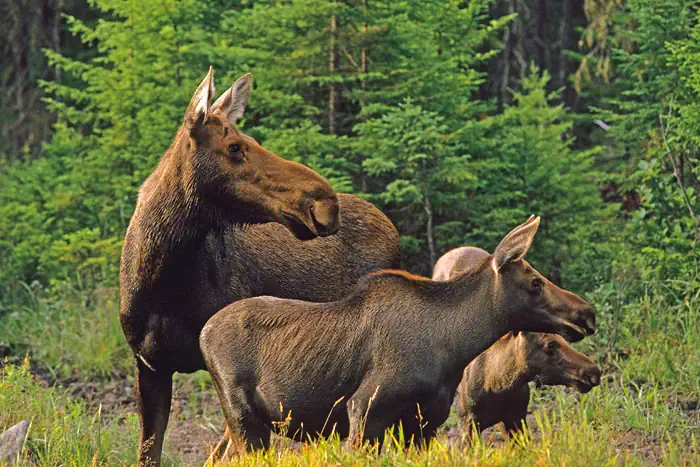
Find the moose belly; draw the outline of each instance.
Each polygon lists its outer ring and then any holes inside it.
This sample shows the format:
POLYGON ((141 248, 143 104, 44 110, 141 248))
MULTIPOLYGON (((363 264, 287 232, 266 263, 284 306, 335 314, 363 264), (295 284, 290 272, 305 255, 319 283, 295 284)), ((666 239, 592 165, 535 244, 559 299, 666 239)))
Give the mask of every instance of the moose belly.
POLYGON ((288 437, 300 441, 306 441, 320 437, 327 437, 335 433, 339 434, 343 438, 347 436, 349 425, 346 406, 347 397, 338 392, 325 390, 309 386, 303 390, 290 394, 275 392, 260 386, 257 392, 260 400, 264 401, 265 411, 268 415, 271 427, 278 435, 288 437))

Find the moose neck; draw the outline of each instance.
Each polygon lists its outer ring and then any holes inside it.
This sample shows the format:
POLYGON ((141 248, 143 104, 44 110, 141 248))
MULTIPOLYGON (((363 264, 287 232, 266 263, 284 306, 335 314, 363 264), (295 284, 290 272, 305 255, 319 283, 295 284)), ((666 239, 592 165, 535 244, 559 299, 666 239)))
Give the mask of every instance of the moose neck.
POLYGON ((191 143, 184 129, 180 129, 174 143, 165 153, 156 169, 141 189, 141 198, 136 214, 143 243, 143 258, 144 266, 154 280, 159 276, 164 266, 182 254, 194 253, 192 244, 204 239, 206 234, 214 230, 223 230, 227 225, 213 207, 209 207, 202 201, 197 189, 191 151, 191 143))
POLYGON ((455 364, 454 371, 460 372, 473 360, 512 329, 511 321, 518 310, 505 304, 501 287, 500 280, 487 261, 471 271, 451 281, 442 283, 440 294, 444 297, 441 308, 441 332, 443 344, 453 356, 451 362, 455 364))
POLYGON ((527 370, 527 364, 524 353, 522 352, 518 342, 518 338, 511 334, 500 339, 484 352, 484 378, 483 385, 484 389, 490 392, 502 393, 517 389, 531 380, 527 370))

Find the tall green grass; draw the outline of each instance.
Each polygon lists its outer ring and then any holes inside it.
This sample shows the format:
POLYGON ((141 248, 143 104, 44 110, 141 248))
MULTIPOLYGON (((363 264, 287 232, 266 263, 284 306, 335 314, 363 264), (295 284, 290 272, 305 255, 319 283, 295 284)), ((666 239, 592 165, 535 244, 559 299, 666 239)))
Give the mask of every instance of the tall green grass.
POLYGON ((700 393, 700 283, 697 277, 694 282, 660 282, 629 285, 612 283, 604 285, 591 295, 591 302, 595 307, 599 319, 598 333, 582 343, 581 349, 601 356, 601 363, 608 365, 631 384, 650 383, 682 397, 697 398, 700 393))
POLYGON ((9 312, 0 317, 0 345, 8 347, 13 354, 20 355, 27 353, 57 376, 72 376, 86 379, 131 373, 133 368, 133 358, 123 335, 118 318, 118 295, 115 289, 103 289, 85 292, 65 287, 57 299, 53 294, 46 299, 37 291, 26 286, 26 298, 11 305, 9 312))
MULTIPOLYGON (((21 459, 34 465, 47 466, 112 466, 135 465, 138 434, 138 418, 136 414, 114 413, 105 417, 100 408, 90 412, 85 400, 72 400, 62 387, 47 387, 30 373, 29 359, 25 359, 22 365, 6 364, 0 368, 0 433, 23 419, 30 422, 26 446, 21 459)), ((164 452, 163 463, 165 467, 183 465, 178 455, 164 452)))
POLYGON ((0 430, 4 430, 22 420, 27 420, 31 423, 28 435, 27 448, 24 457, 35 464, 47 466, 69 465, 74 466, 127 464, 135 461, 135 448, 138 434, 136 417, 132 416, 121 422, 116 420, 106 421, 99 410, 95 413, 89 413, 85 401, 73 401, 60 388, 45 388, 30 375, 28 360, 23 366, 8 365, 0 369, 0 430))
MULTIPOLYGON (((228 465, 252 466, 265 465, 295 466, 366 465, 440 466, 445 465, 484 465, 505 466, 538 465, 593 466, 641 465, 700 466, 700 450, 698 428, 679 407, 658 402, 664 397, 648 398, 643 392, 628 388, 620 378, 607 378, 602 386, 583 396, 564 390, 536 391, 533 401, 535 421, 526 432, 502 444, 492 442, 486 437, 472 439, 469 445, 451 444, 443 434, 426 449, 404 449, 401 434, 389 436, 381 454, 368 447, 361 450, 347 450, 337 438, 309 443, 295 450, 287 439, 275 439, 271 451, 250 453, 236 459, 228 465), (650 456, 645 451, 652 442, 656 446, 650 456)), ((31 421, 27 451, 23 456, 38 465, 134 465, 138 428, 136 416, 106 420, 99 411, 89 413, 84 402, 70 400, 60 388, 45 388, 31 376, 26 363, 18 366, 8 365, 0 370, 0 429, 4 429, 23 419, 31 421)), ((182 465, 178 458, 165 455, 165 465, 182 465)))

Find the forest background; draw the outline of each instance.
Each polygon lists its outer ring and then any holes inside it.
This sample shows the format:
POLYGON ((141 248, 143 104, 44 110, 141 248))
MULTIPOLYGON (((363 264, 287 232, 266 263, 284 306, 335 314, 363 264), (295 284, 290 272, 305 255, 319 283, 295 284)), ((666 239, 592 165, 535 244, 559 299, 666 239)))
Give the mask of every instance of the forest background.
POLYGON ((117 282, 121 246, 139 187, 173 139, 193 90, 213 64, 220 93, 242 74, 253 72, 254 88, 242 128, 276 154, 307 164, 325 176, 339 192, 352 192, 373 202, 389 216, 402 234, 402 266, 412 272, 430 276, 435 259, 450 248, 469 244, 492 250, 503 234, 535 213, 543 218, 529 261, 556 283, 587 297, 597 308, 600 332, 586 346, 638 384, 664 389, 683 399, 700 393, 700 199, 700 19, 697 2, 684 0, 285 0, 5 0, 0 3, 0 329, 0 352, 10 356, 29 354, 56 375, 109 379, 130 374, 131 358, 117 321, 117 282))

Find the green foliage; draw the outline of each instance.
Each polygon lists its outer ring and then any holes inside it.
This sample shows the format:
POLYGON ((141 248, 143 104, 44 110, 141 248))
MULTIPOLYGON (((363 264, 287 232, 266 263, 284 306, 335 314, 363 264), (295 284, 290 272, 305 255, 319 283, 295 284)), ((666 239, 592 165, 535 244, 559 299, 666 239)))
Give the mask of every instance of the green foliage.
POLYGON ((355 150, 359 153, 372 154, 364 159, 363 166, 367 174, 378 179, 391 180, 380 194, 374 197, 381 205, 401 211, 401 218, 410 222, 396 222, 404 238, 404 244, 409 243, 415 238, 418 248, 422 242, 415 237, 424 237, 424 231, 414 235, 410 223, 427 229, 427 240, 430 256, 427 272, 435 261, 433 234, 433 210, 446 212, 453 203, 465 202, 465 187, 476 180, 468 165, 468 156, 459 153, 454 143, 450 142, 445 119, 436 113, 425 110, 408 99, 395 109, 389 111, 380 118, 370 119, 354 127, 358 134, 355 143, 355 150), (415 220, 425 218, 420 223, 415 220))
POLYGON ((648 384, 661 387, 690 398, 700 392, 700 308, 700 288, 697 283, 687 282, 645 281, 641 291, 638 281, 628 274, 627 278, 604 284, 590 294, 591 302, 596 310, 599 332, 585 344, 606 353, 625 379, 633 381, 637 384, 648 384))
POLYGON ((611 123, 610 153, 614 154, 611 179, 619 185, 619 190, 639 193, 640 206, 631 216, 619 238, 623 246, 616 260, 617 266, 633 274, 640 280, 689 280, 697 287, 699 252, 697 242, 700 229, 700 201, 697 196, 700 183, 697 144, 698 133, 697 116, 698 71, 693 61, 698 47, 693 39, 700 27, 695 2, 634 0, 627 3, 625 14, 617 18, 621 24, 634 25, 628 32, 630 46, 626 49, 616 49, 615 66, 619 73, 618 83, 619 94, 606 100, 601 116, 611 123))
POLYGON ((508 230, 523 222, 532 214, 541 216, 542 220, 535 244, 527 258, 544 273, 549 273, 556 278, 564 277, 567 287, 589 285, 575 275, 567 276, 563 268, 574 266, 575 261, 583 256, 591 258, 597 248, 596 229, 610 232, 611 226, 602 226, 614 222, 614 212, 604 206, 598 194, 600 175, 594 164, 599 147, 583 150, 576 149, 570 133, 573 123, 571 113, 561 105, 555 105, 559 92, 547 93, 548 75, 531 68, 530 74, 521 82, 523 91, 513 91, 513 104, 505 108, 503 113, 474 124, 483 127, 482 133, 478 138, 469 140, 473 169, 478 181, 471 187, 465 187, 467 202, 462 204, 466 232, 460 240, 460 244, 480 245, 492 250, 508 230))

